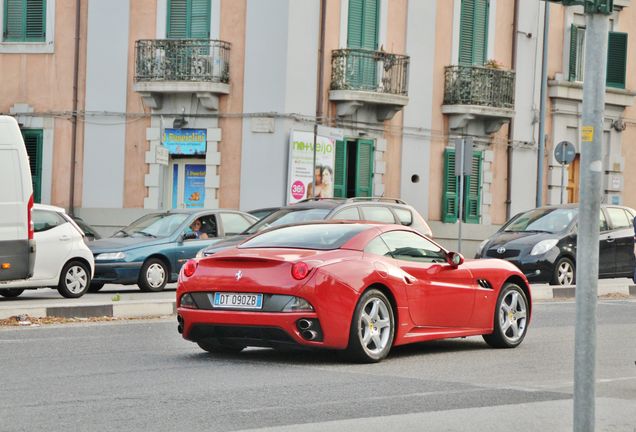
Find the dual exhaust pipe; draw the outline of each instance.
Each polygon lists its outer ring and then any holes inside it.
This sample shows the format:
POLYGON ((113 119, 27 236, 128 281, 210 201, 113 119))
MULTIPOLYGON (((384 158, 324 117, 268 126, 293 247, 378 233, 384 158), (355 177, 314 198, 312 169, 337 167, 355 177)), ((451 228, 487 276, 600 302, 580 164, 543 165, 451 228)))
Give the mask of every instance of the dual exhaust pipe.
POLYGON ((319 335, 319 332, 313 328, 319 328, 317 321, 312 320, 303 318, 297 321, 297 328, 299 329, 301 336, 305 339, 309 341, 313 341, 317 339, 319 335))

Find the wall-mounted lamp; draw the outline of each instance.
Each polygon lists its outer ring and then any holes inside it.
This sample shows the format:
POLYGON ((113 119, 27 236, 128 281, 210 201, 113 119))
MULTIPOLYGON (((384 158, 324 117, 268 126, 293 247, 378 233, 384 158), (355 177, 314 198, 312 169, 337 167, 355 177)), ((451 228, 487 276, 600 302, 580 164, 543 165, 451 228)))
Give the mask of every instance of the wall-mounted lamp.
POLYGON ((182 117, 175 118, 173 122, 173 128, 178 129, 180 129, 187 125, 189 123, 188 122, 183 115, 182 117))

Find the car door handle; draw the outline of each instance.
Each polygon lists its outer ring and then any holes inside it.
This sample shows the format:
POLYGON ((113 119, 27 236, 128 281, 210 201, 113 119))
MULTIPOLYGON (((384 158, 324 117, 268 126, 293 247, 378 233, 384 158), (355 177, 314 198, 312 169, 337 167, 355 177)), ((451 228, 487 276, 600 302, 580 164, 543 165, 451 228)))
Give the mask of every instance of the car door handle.
POLYGON ((59 240, 63 241, 67 241, 71 239, 71 237, 67 235, 64 235, 60 237, 59 240))
POLYGON ((611 243, 615 241, 615 238, 609 237, 606 240, 606 242, 611 243))

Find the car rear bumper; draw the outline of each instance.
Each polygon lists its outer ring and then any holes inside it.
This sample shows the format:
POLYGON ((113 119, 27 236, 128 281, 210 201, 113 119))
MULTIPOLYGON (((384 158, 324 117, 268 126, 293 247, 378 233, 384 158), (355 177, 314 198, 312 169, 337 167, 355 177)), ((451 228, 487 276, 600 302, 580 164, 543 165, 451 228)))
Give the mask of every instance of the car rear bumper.
POLYGON ((110 263, 102 263, 96 262, 94 276, 92 281, 98 283, 136 284, 138 280, 142 262, 134 262, 128 263, 124 262, 110 263))

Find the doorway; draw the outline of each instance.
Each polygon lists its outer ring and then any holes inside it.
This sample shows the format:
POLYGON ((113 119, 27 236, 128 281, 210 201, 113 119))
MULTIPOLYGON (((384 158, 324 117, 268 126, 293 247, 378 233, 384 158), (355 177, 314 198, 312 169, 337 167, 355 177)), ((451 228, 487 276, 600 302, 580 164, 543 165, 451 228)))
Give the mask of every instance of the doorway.
POLYGON ((185 159, 172 159, 169 166, 169 185, 168 190, 171 198, 168 201, 173 209, 182 208, 203 208, 205 201, 205 182, 206 170, 205 159, 189 158, 185 159))
POLYGON ((580 154, 577 153, 573 161, 568 168, 567 193, 567 203, 577 203, 579 199, 579 183, 580 161, 580 154))

